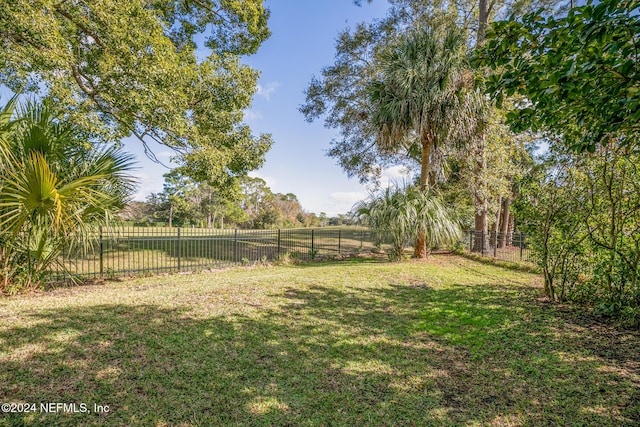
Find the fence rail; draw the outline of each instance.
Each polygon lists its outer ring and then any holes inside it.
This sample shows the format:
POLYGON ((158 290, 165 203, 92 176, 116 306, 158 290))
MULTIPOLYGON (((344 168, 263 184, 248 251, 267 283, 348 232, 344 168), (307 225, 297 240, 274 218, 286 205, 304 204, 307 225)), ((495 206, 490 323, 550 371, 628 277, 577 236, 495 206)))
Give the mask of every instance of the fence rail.
MULTIPOLYGON (((141 227, 112 227, 98 229, 85 246, 65 249, 59 259, 59 263, 51 272, 50 281, 59 282, 75 279, 107 278, 164 273, 189 272, 219 268, 233 265, 275 260, 285 254, 298 259, 311 259, 325 256, 349 254, 376 249, 374 238, 366 228, 344 228, 256 230, 141 227)), ((462 243, 469 252, 513 262, 533 262, 531 251, 527 246, 526 234, 520 233, 480 233, 470 230, 465 235, 462 243)), ((389 246, 383 242, 382 249, 389 246)))
POLYGON ((465 233, 465 237, 462 243, 465 247, 465 250, 471 253, 475 253, 485 257, 489 257, 512 262, 521 262, 534 263, 532 251, 528 246, 527 235, 521 232, 513 233, 499 233, 493 232, 485 233, 472 230, 465 233))
POLYGON ((64 249, 58 264, 51 273, 51 282, 66 281, 71 278, 82 279, 152 274, 159 273, 196 271, 217 268, 237 264, 248 264, 263 261, 272 261, 285 254, 300 259, 312 259, 319 256, 338 255, 374 249, 368 229, 293 229, 259 230, 127 227, 99 228, 86 246, 64 249))

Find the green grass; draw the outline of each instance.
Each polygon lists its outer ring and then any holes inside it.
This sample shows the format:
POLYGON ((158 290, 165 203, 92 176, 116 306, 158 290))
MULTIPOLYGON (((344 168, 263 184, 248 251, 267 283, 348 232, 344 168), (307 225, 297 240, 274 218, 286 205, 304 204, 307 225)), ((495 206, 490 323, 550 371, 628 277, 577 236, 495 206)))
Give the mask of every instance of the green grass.
POLYGON ((588 316, 541 300, 540 278, 529 273, 508 270, 455 256, 435 256, 427 262, 388 263, 370 259, 276 267, 242 268, 205 274, 165 276, 66 289, 0 300, 0 402, 64 402, 109 405, 109 413, 0 414, 0 425, 300 425, 304 426, 407 425, 593 425, 604 426, 637 425, 640 421, 640 336, 598 323, 588 316))
MULTIPOLYGON (((181 228, 179 238, 177 228, 159 227, 120 227, 104 230, 101 245, 96 233, 92 245, 65 252, 58 260, 68 273, 78 278, 124 276, 147 274, 153 272, 200 271, 207 269, 217 268, 241 261, 258 262, 264 259, 274 260, 281 254, 288 253, 295 257, 306 259, 316 256, 336 256, 340 254, 374 250, 367 233, 364 229, 352 227, 325 227, 317 229, 307 229, 263 230, 229 230, 181 228)), ((54 265, 53 283, 69 275, 54 265)))

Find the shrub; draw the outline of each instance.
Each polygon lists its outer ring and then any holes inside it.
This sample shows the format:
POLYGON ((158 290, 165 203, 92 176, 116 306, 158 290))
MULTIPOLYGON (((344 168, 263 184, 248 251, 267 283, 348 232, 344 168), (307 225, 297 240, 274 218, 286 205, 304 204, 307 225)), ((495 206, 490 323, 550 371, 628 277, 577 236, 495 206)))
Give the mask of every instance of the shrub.
POLYGON ((14 98, 0 111, 0 162, 3 166, 0 172, 0 260, 2 267, 0 274, 0 290, 11 292, 40 285, 45 279, 52 265, 56 264, 63 247, 86 244, 86 237, 93 226, 107 223, 110 217, 122 206, 133 189, 132 180, 127 172, 131 167, 131 157, 115 147, 107 148, 95 146, 86 142, 76 130, 58 120, 50 102, 39 103, 29 102, 16 111, 14 98))

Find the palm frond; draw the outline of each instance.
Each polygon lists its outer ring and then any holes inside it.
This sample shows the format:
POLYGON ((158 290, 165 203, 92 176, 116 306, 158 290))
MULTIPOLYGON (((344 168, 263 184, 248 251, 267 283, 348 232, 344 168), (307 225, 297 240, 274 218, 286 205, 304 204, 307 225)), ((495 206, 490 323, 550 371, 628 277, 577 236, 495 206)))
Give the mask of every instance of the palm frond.
POLYGON ((449 245, 459 241, 461 234, 460 226, 452 214, 446 207, 438 195, 434 192, 427 192, 415 187, 401 187, 397 185, 385 189, 382 193, 372 196, 370 200, 361 203, 355 207, 358 212, 367 218, 369 227, 376 241, 381 243, 387 236, 391 239, 394 255, 401 254, 406 246, 420 234, 425 235, 428 247, 449 245))
POLYGON ((12 129, 17 124, 13 117, 17 101, 17 95, 14 95, 4 106, 0 111, 0 162, 7 164, 11 161, 12 156, 10 144, 10 133, 12 129))
MULTIPOLYGON (((377 132, 378 145, 384 151, 392 152, 400 147, 407 148, 414 139, 410 137, 411 133, 424 136, 423 141, 427 145, 432 157, 437 158, 434 148, 441 149, 468 139, 476 123, 476 114, 472 103, 475 99, 467 94, 473 92, 471 76, 466 59, 465 34, 457 27, 434 23, 433 25, 412 30, 381 55, 381 65, 380 80, 371 83, 368 88, 369 100, 372 106, 371 121, 377 132)), ((428 163, 426 169, 431 170, 434 164, 428 163)), ((430 157, 421 160, 430 162, 430 157)))
POLYGON ((58 119, 51 104, 28 102, 19 110, 17 118, 12 118, 13 105, 0 111, 0 130, 3 167, 0 171, 0 241, 3 248, 13 253, 12 262, 29 261, 29 284, 37 271, 45 271, 57 258, 64 245, 86 242, 91 228, 106 221, 116 211, 121 208, 134 187, 134 180, 127 174, 132 166, 132 157, 116 147, 86 150, 86 143, 82 142, 74 131, 58 119), (1 132, 6 124, 17 122, 9 132, 1 132))

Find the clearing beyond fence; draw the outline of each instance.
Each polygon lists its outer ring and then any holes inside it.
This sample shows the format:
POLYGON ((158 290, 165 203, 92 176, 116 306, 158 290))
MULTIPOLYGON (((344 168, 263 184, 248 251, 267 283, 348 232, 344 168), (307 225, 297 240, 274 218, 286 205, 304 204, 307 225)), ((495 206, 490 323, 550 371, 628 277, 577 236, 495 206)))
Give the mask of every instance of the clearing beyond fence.
MULTIPOLYGON (((193 272, 240 264, 249 264, 276 260, 285 254, 295 259, 338 258, 363 252, 382 250, 389 248, 387 241, 376 242, 367 228, 355 227, 325 227, 317 229, 285 229, 263 230, 178 228, 164 227, 111 227, 98 229, 87 246, 63 251, 60 262, 51 275, 51 282, 64 281, 71 277, 78 279, 108 278, 178 272, 193 272)), ((471 252, 513 262, 530 262, 531 258, 524 234, 518 233, 505 236, 493 234, 481 235, 472 231, 464 234, 462 246, 471 252), (475 246, 480 238, 485 245, 475 246)))

